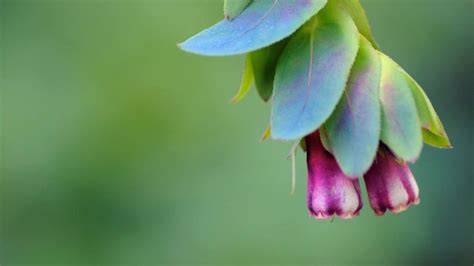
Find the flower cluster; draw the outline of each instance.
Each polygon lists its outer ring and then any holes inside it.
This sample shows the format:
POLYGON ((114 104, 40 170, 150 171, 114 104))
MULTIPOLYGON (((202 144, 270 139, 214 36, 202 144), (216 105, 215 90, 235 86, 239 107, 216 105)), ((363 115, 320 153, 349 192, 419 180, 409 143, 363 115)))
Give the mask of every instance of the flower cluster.
POLYGON ((325 219, 336 215, 342 218, 350 218, 357 215, 362 207, 359 179, 364 178, 371 206, 377 215, 382 215, 387 209, 395 213, 405 210, 409 205, 419 203, 418 187, 407 162, 413 163, 419 158, 424 142, 436 147, 449 148, 450 143, 442 124, 429 99, 419 84, 396 63, 381 51, 373 37, 363 8, 357 0, 226 0, 224 7, 225 19, 180 44, 179 48, 192 53, 211 56, 247 54, 244 73, 239 91, 232 101, 238 102, 247 92, 253 82, 263 101, 271 100, 271 119, 266 134, 276 140, 296 141, 307 151, 308 181, 307 201, 310 215, 320 219, 325 219))

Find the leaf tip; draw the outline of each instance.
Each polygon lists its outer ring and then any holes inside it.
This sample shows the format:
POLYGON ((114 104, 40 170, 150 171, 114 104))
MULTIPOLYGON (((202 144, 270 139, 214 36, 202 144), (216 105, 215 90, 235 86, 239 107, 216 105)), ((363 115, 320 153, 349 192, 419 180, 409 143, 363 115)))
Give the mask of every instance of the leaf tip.
POLYGON ((242 97, 239 96, 241 95, 236 95, 232 97, 229 101, 230 104, 236 104, 240 102, 242 98, 242 97))
POLYGON ((187 41, 182 41, 184 42, 180 42, 176 43, 177 48, 183 51, 188 52, 189 52, 184 46, 186 42, 187 41))
POLYGON ((271 125, 267 126, 267 127, 263 133, 260 139, 260 142, 263 142, 270 138, 271 134, 271 125))

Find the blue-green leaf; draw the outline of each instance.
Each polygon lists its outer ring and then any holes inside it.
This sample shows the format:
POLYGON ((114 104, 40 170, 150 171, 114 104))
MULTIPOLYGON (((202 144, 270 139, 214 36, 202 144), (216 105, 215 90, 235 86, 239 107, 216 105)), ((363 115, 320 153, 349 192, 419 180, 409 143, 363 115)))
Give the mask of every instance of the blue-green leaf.
POLYGON ((272 123, 272 135, 273 139, 295 140, 303 137, 318 129, 321 125, 330 115, 341 97, 359 46, 359 34, 355 25, 350 16, 336 5, 328 4, 321 12, 304 26, 289 42, 279 60, 275 76, 271 123, 272 123))
POLYGON ((226 19, 232 19, 236 17, 249 5, 252 0, 224 0, 224 14, 226 19))
POLYGON ((224 20, 192 37, 178 46, 184 50, 193 53, 212 56, 220 56, 241 54, 257 50, 270 45, 283 39, 293 33, 309 19, 325 6, 327 0, 260 0, 252 2, 239 16, 232 20, 224 20))
POLYGON ((380 97, 382 105, 382 125, 381 140, 399 157, 405 160, 413 162, 418 158, 421 152, 423 144, 421 125, 418 115, 415 100, 413 96, 409 85, 405 77, 399 69, 398 65, 386 55, 379 53, 382 64, 382 72, 380 92, 380 97))
POLYGON ((368 169, 371 165, 377 151, 379 143, 381 122, 380 106, 378 95, 381 71, 381 66, 380 59, 378 54, 367 39, 361 36, 360 47, 356 60, 352 68, 345 92, 338 104, 334 112, 324 126, 327 132, 330 147, 338 163, 345 174, 353 177, 362 176, 368 169))
POLYGON ((288 41, 288 38, 285 39, 270 46, 260 49, 249 54, 251 59, 252 64, 256 88, 260 96, 264 101, 268 101, 272 95, 273 90, 273 86, 276 68, 278 60, 288 41))

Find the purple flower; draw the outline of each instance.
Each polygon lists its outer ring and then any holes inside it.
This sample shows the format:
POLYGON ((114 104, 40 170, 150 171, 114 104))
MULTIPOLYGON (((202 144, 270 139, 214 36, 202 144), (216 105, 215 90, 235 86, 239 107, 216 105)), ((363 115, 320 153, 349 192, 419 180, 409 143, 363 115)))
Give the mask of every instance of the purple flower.
POLYGON ((419 203, 419 188, 406 162, 397 158, 384 144, 381 144, 376 158, 373 164, 369 170, 364 176, 369 198, 370 204, 377 215, 383 215, 387 209, 392 212, 397 213, 406 210, 410 205, 419 203))
POLYGON ((322 145, 320 138, 319 131, 316 131, 305 138, 307 150, 308 182, 308 186, 307 201, 310 215, 318 219, 327 219, 335 215, 344 219, 348 219, 358 215, 363 204, 361 199, 359 183, 357 179, 350 178, 344 174, 335 159, 333 155, 326 151, 322 145))

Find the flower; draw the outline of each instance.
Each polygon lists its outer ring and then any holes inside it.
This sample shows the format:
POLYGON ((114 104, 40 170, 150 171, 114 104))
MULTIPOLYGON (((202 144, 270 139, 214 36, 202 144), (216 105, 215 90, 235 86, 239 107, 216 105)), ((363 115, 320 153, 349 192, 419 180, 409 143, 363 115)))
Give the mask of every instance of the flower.
POLYGON ((326 151, 322 145, 318 131, 305 138, 307 151, 308 183, 307 202, 310 215, 318 219, 326 219, 336 215, 344 219, 351 218, 358 215, 363 205, 361 199, 359 183, 358 179, 352 179, 344 174, 337 163, 333 155, 326 151))
POLYGON ((419 188, 408 165, 405 161, 398 159, 385 145, 381 144, 376 158, 373 164, 364 177, 371 206, 377 215, 383 215, 387 209, 395 213, 398 213, 407 209, 410 205, 419 203, 419 188))
POLYGON ((371 205, 377 215, 381 215, 387 210, 397 213, 419 202, 417 184, 406 162, 414 163, 420 156, 424 143, 441 148, 451 148, 450 142, 439 117, 422 87, 397 63, 382 52, 372 35, 364 9, 358 0, 268 0, 264 1, 242 0, 225 0, 225 19, 179 44, 179 48, 192 53, 210 56, 224 56, 246 54, 244 73, 239 91, 232 101, 237 102, 245 96, 253 82, 262 100, 271 102, 270 125, 263 136, 276 140, 295 141, 291 151, 292 165, 294 170, 294 153, 298 142, 307 146, 308 186, 307 201, 311 216, 321 220, 336 215, 342 218, 350 218, 358 215, 362 205, 358 177, 364 177, 371 205))

